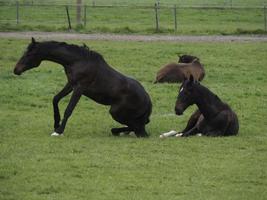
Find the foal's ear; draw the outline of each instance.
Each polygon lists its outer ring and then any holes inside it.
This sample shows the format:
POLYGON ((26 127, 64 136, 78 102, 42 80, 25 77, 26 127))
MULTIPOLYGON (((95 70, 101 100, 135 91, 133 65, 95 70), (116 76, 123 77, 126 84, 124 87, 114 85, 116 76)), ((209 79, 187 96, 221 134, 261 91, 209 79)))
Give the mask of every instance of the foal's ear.
POLYGON ((32 44, 35 44, 36 42, 33 36, 31 39, 32 44))

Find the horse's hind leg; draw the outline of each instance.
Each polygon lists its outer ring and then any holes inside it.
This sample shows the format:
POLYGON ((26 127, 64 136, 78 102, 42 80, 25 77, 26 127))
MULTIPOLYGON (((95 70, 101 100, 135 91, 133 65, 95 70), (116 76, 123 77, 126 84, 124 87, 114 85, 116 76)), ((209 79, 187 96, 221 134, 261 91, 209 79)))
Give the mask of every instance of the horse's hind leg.
POLYGON ((148 137, 149 136, 146 131, 145 128, 145 126, 141 126, 143 127, 138 127, 134 129, 135 135, 138 137, 148 137))
POLYGON ((64 97, 68 95, 72 90, 72 88, 70 84, 68 82, 64 87, 58 94, 54 96, 53 101, 54 118, 54 129, 57 129, 60 125, 60 114, 58 106, 59 101, 64 97))
POLYGON ((129 132, 134 130, 128 127, 123 127, 121 128, 113 128, 111 129, 112 135, 116 136, 120 136, 118 135, 122 132, 129 132))

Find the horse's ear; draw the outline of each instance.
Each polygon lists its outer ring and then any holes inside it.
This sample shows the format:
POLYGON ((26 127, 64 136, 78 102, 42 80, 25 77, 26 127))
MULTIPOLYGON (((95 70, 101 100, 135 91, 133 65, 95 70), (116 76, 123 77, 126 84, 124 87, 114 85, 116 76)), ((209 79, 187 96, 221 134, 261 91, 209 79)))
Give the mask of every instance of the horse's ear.
POLYGON ((35 44, 36 42, 33 36, 31 39, 32 44, 35 44))
POLYGON ((177 58, 181 58, 182 53, 176 52, 176 55, 179 57, 177 58))
POLYGON ((193 58, 195 59, 191 62, 194 64, 194 63, 198 63, 199 62, 199 58, 193 58))
POLYGON ((88 50, 89 50, 89 47, 84 43, 83 42, 83 47, 88 50))

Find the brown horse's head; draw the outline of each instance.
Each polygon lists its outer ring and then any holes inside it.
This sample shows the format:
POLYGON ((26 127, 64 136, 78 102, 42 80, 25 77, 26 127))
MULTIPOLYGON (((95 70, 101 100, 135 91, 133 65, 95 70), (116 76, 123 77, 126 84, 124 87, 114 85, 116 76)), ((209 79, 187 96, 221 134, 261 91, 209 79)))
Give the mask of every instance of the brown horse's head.
POLYGON ((16 65, 14 69, 14 74, 19 75, 20 75, 25 71, 35 67, 37 67, 39 66, 41 62, 41 58, 39 53, 38 50, 38 44, 33 37, 32 40, 30 44, 28 46, 24 54, 23 55, 19 60, 16 65))
POLYGON ((191 63, 195 60, 199 61, 199 58, 195 56, 189 55, 178 55, 179 58, 178 63, 191 63))
POLYGON ((187 80, 183 81, 182 85, 181 85, 177 99, 175 106, 175 111, 177 115, 182 115, 185 110, 191 105, 195 103, 194 98, 194 92, 193 87, 194 89, 194 84, 196 84, 192 75, 191 74, 189 80, 187 80))

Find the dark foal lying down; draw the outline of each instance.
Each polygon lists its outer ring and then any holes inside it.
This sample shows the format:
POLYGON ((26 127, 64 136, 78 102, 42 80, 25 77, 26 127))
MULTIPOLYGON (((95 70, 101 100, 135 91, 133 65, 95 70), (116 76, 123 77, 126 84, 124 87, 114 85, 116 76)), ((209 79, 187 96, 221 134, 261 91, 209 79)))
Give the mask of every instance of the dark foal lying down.
POLYGON ((185 80, 180 88, 178 97, 176 102, 175 111, 177 115, 182 115, 183 113, 190 105, 195 104, 198 106, 198 110, 193 113, 189 120, 185 129, 178 135, 184 137, 198 134, 199 133, 206 136, 227 136, 236 135, 239 129, 239 125, 237 116, 230 106, 220 100, 218 96, 213 93, 207 88, 203 86, 198 82, 194 81, 192 75, 189 80, 185 80))

